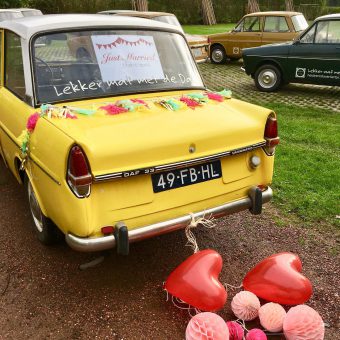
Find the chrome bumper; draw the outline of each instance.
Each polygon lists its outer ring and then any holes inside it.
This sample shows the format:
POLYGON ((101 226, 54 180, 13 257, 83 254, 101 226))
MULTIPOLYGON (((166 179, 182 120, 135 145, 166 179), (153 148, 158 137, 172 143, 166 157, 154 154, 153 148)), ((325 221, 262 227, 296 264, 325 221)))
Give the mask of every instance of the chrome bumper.
POLYGON ((244 72, 245 72, 245 67, 242 66, 240 69, 244 72))
MULTIPOLYGON (((177 218, 141 227, 134 229, 128 232, 129 242, 131 243, 180 229, 185 228, 192 219, 192 215, 188 214, 177 218)), ((75 236, 71 234, 65 234, 66 241, 71 248, 77 251, 88 252, 100 251, 110 249, 116 247, 116 240, 114 235, 105 236, 96 238, 83 238, 75 236)), ((251 197, 255 197, 252 194, 254 187, 249 192, 249 197, 245 198, 206 210, 194 213, 193 215, 196 219, 205 216, 220 217, 224 215, 230 214, 253 208, 255 203, 251 197)), ((261 204, 269 202, 273 194, 272 190, 269 186, 265 191, 262 192, 262 200, 261 204)))

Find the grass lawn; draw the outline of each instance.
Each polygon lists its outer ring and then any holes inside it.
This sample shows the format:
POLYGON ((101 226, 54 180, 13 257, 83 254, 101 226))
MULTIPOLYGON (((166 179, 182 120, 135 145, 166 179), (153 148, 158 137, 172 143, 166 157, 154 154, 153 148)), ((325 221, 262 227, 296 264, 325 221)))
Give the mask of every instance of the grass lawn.
POLYGON ((296 214, 308 224, 316 224, 322 221, 326 221, 338 226, 340 220, 335 216, 340 215, 339 203, 340 185, 340 113, 318 109, 306 108, 273 103, 264 105, 273 109, 278 114, 279 134, 281 141, 276 151, 275 166, 273 185, 275 197, 274 201, 283 212, 296 214))
POLYGON ((217 33, 221 33, 226 32, 231 30, 235 27, 236 23, 227 23, 229 24, 225 24, 207 25, 182 25, 183 29, 184 29, 185 33, 192 34, 207 35, 217 33))

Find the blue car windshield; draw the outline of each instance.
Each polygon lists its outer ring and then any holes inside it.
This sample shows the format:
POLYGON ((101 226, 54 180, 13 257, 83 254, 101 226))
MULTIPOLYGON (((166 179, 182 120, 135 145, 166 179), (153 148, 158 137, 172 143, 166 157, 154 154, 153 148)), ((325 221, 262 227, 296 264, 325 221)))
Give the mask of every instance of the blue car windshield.
POLYGON ((108 31, 87 31, 81 31, 41 35, 33 41, 33 62, 36 104, 109 96, 132 93, 142 93, 182 89, 204 88, 202 80, 184 37, 180 34, 160 31, 140 31, 136 30, 108 31))

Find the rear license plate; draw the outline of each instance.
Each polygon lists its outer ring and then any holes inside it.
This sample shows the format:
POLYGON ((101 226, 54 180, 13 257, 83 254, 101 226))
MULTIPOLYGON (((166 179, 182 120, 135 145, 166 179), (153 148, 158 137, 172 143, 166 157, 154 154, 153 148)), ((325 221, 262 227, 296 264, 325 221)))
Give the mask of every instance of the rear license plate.
POLYGON ((152 177, 153 190, 155 193, 173 189, 190 185, 207 181, 219 178, 222 176, 222 172, 221 165, 220 161, 214 161, 214 162, 202 164, 185 168, 164 172, 157 174, 153 174, 152 177))

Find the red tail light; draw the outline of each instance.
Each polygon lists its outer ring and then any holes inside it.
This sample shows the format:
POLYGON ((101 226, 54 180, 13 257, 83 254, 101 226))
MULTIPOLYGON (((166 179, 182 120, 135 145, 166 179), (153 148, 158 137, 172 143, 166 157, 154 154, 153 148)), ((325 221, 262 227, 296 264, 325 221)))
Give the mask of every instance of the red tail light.
POLYGON ((279 143, 278 131, 278 127, 277 120, 274 114, 272 114, 268 116, 265 128, 264 135, 266 142, 265 150, 268 155, 273 155, 275 152, 275 148, 279 143))
POLYGON ((209 36, 207 39, 208 44, 210 44, 210 41, 211 43, 209 36))
POLYGON ((264 136, 266 137, 264 138, 274 138, 278 137, 278 132, 277 121, 275 117, 273 117, 269 116, 266 123, 264 136))
POLYGON ((78 145, 72 147, 69 155, 67 177, 67 181, 70 187, 73 192, 78 198, 82 198, 87 197, 90 195, 92 180, 92 178, 89 165, 84 152, 78 145))

